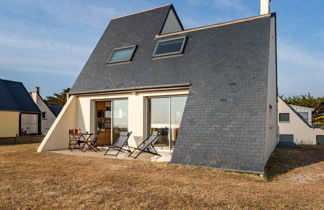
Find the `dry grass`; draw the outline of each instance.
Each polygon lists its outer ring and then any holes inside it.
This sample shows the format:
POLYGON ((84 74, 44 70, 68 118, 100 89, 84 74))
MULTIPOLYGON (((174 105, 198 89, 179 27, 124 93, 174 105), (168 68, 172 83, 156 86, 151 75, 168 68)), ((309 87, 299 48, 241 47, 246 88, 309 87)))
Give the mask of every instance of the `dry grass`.
POLYGON ((203 209, 217 208, 246 209, 324 209, 324 148, 315 148, 277 149, 267 167, 267 172, 272 181, 253 175, 203 168, 182 166, 162 163, 153 163, 149 162, 69 156, 50 153, 36 153, 36 144, 30 145, 0 146, 0 208, 7 209, 27 208, 36 209, 56 209, 61 208, 76 209, 101 209, 105 208, 130 209, 150 208, 203 209), (295 162, 304 161, 304 164, 295 162))

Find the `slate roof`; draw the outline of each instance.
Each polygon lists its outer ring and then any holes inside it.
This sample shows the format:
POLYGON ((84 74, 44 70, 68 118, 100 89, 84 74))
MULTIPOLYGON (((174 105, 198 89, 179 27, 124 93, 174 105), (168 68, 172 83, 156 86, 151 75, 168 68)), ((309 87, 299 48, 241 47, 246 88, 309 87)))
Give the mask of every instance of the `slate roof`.
POLYGON ((58 116, 63 107, 64 106, 60 106, 48 105, 49 108, 53 113, 56 117, 58 116))
POLYGON ((0 79, 0 94, 1 98, 0 103, 0 110, 26 112, 39 113, 40 111, 39 109, 30 96, 28 92, 24 86, 21 82, 13 81, 6 80, 0 79))
POLYGON ((267 89, 270 41, 270 28, 271 18, 275 15, 262 16, 253 19, 216 27, 211 27, 200 30, 189 30, 164 37, 156 38, 160 31, 172 5, 167 5, 156 9, 119 18, 112 19, 94 50, 71 89, 70 94, 92 93, 128 89, 138 89, 148 87, 186 86, 190 88, 175 149, 173 155, 172 162, 176 163, 241 170, 262 171, 265 163, 264 156, 267 93, 267 89), (157 59, 153 59, 152 55, 158 40, 182 36, 188 36, 183 55, 157 59), (131 62, 121 64, 107 65, 106 62, 113 49, 137 44, 137 49, 131 62))

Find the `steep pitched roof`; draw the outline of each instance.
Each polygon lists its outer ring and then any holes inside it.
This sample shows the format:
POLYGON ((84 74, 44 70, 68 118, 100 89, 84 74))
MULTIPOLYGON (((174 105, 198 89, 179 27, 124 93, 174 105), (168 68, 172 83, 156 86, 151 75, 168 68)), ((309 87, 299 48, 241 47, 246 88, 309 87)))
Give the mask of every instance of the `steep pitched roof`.
POLYGON ((53 113, 56 117, 58 116, 63 107, 64 106, 60 106, 48 105, 48 107, 53 113))
POLYGON ((21 82, 12 81, 0 79, 0 94, 1 98, 0 103, 0 110, 13 111, 30 112, 39 113, 40 111, 39 109, 32 99, 24 86, 21 82))
MULTIPOLYGON (((183 32, 180 36, 187 36, 188 38, 183 55, 175 58, 156 59, 152 59, 152 54, 158 40, 179 36, 179 35, 170 36, 159 38, 154 37, 160 33, 160 31, 172 5, 166 5, 166 6, 140 13, 115 19, 111 21, 70 91, 70 94, 93 92, 99 92, 127 88, 180 84, 191 82, 195 80, 203 81, 207 78, 199 78, 212 69, 218 76, 235 72, 239 74, 244 73, 239 69, 247 69, 259 60, 263 62, 257 64, 267 64, 263 56, 268 55, 268 51, 270 16, 268 16, 234 24, 231 24, 220 27, 213 27, 202 30, 183 32), (106 62, 113 49, 132 45, 137 45, 138 47, 131 62, 115 65, 107 65, 106 62), (143 79, 149 75, 150 79, 143 79)), ((212 78, 209 74, 208 78, 212 78)))
MULTIPOLYGON (((132 89, 138 89, 177 86, 185 86, 190 87, 175 150, 172 159, 172 163, 190 164, 222 168, 233 168, 254 171, 262 171, 264 166, 264 141, 266 121, 266 116, 269 60, 270 49, 276 50, 275 46, 270 48, 271 33, 270 28, 275 26, 275 15, 265 15, 225 24, 216 25, 159 36, 172 4, 159 8, 112 20, 108 26, 70 91, 70 94, 79 94, 105 92, 132 89), (179 36, 186 36, 187 40, 183 55, 160 58, 151 58, 158 41, 179 36), (113 49, 137 44, 137 49, 131 62, 119 64, 107 65, 106 62, 113 49)), ((276 39, 274 34, 272 39, 276 39)))

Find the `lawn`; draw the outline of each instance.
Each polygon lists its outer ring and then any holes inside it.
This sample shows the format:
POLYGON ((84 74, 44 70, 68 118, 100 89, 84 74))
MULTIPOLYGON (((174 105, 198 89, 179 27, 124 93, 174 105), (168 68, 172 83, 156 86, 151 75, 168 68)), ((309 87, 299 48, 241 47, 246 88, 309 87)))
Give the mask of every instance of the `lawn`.
POLYGON ((324 209, 324 147, 303 147, 290 149, 286 148, 276 149, 266 168, 266 177, 262 178, 256 175, 230 172, 206 168, 175 165, 163 163, 96 158, 74 156, 49 153, 36 153, 37 144, 29 144, 27 145, 0 146, 0 209, 17 209, 21 208, 34 209, 56 209, 60 208, 75 209, 101 209, 105 208, 124 209, 162 208, 177 209, 225 208, 236 209, 324 209))

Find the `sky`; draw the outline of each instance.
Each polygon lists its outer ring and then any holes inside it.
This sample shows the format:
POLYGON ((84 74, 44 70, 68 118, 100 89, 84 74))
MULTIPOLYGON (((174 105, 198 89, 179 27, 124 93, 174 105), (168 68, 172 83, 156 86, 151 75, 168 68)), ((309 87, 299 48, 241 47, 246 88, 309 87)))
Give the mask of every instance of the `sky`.
MULTIPOLYGON (((179 17, 183 24, 185 29, 259 15, 259 0, 125 0, 41 0, 0 0, 0 78, 23 82, 28 91, 32 91, 38 85, 41 89, 41 96, 46 97, 72 86, 109 22, 111 18, 171 3, 174 5, 179 17)), ((271 12, 277 12, 278 58, 278 83, 280 95, 288 96, 306 94, 317 96, 324 96, 324 15, 323 11, 324 5, 324 0, 271 0, 271 12)))

